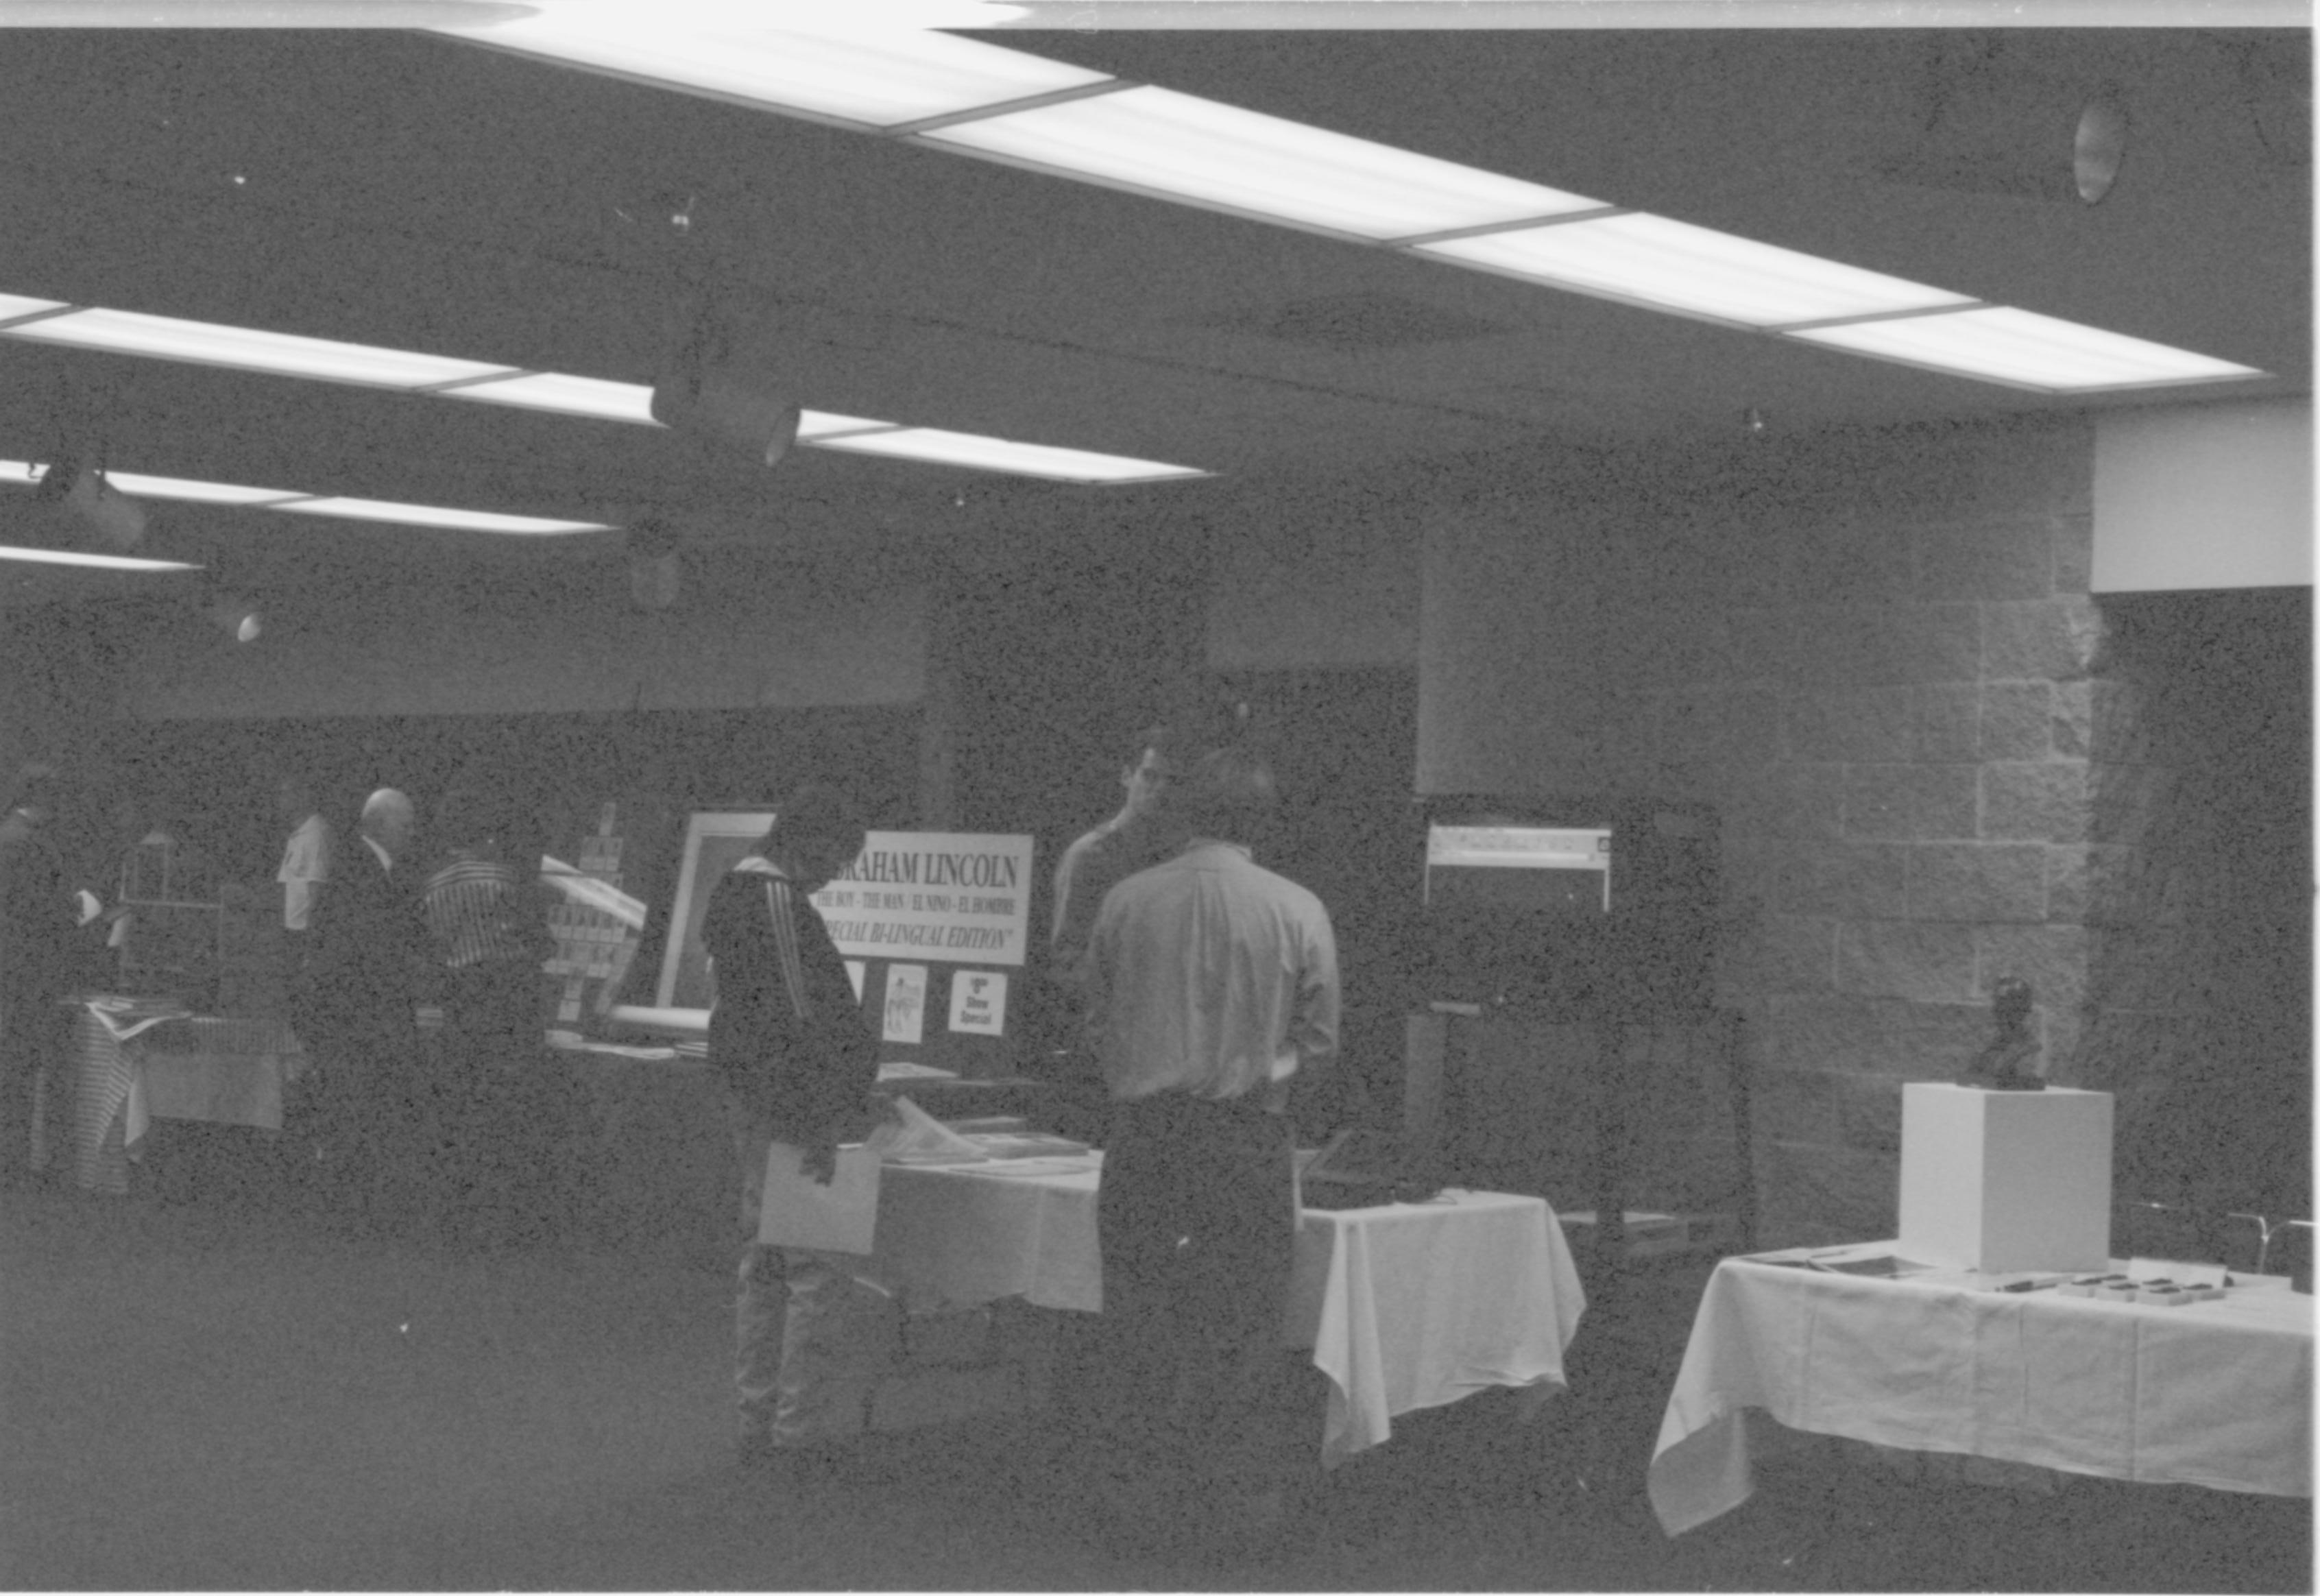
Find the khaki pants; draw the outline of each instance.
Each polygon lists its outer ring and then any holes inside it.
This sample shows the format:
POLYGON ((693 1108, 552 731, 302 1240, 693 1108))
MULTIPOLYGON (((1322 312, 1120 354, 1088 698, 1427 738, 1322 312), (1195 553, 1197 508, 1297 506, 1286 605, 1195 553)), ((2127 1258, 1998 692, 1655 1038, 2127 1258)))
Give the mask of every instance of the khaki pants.
POLYGON ((859 1433, 863 1418, 858 1383, 846 1378, 853 1368, 848 1325, 869 1291, 821 1253, 768 1246, 757 1241, 767 1155, 775 1139, 769 1130, 736 1105, 728 1104, 736 1151, 740 1165, 739 1261, 737 1274, 735 1375, 739 1433, 743 1439, 787 1446, 859 1433))

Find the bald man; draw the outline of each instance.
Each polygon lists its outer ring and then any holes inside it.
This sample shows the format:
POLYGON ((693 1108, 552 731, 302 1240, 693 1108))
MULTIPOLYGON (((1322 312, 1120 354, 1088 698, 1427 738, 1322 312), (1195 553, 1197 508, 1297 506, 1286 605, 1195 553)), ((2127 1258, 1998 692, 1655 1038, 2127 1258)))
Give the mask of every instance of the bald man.
POLYGON ((385 1231, 409 1229, 431 1219, 428 1090, 421 1066, 415 1022, 416 993, 430 956, 417 870, 404 863, 416 829, 416 808, 403 792, 383 787, 365 801, 358 831, 313 912, 311 994, 304 1043, 310 1064, 293 1119, 301 1166, 319 1185, 316 1194, 359 1229, 385 1231))

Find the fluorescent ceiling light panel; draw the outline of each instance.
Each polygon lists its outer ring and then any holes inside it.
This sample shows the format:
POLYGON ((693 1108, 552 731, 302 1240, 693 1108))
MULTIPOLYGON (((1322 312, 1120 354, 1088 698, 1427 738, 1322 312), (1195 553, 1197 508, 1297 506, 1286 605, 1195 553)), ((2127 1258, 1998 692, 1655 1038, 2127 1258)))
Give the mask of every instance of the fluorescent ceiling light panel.
POLYGON ((1972 298, 1662 216, 1632 213, 1415 245, 1416 251, 1583 292, 1609 295, 1683 313, 1758 327, 1972 304, 1972 298))
POLYGON ((104 481, 120 493, 132 496, 194 502, 235 504, 259 504, 309 496, 289 490, 264 489, 195 480, 106 471, 104 481))
POLYGON ((64 302, 55 302, 19 295, 0 294, 0 323, 29 315, 39 315, 67 309, 64 302))
POLYGON ((122 311, 86 309, 0 330, 2 337, 375 386, 413 388, 508 372, 504 366, 122 311))
POLYGON ((2246 378, 2267 375, 2256 368, 2011 307, 1989 306, 1954 313, 1799 331, 1789 336, 1857 353, 1948 371, 1962 376, 2055 392, 2082 392, 2246 378))
POLYGON ((802 442, 811 442, 838 434, 895 430, 898 423, 807 410, 802 412, 797 438, 802 442))
POLYGON ((745 11, 736 6, 608 0, 601 5, 558 5, 535 17, 461 35, 469 40, 708 95, 876 128, 896 125, 1108 81, 1107 75, 950 34, 911 29, 800 32, 737 23, 745 11))
POLYGON ((188 571, 202 568, 196 566, 177 562, 72 551, 6 546, 0 546, 0 560, 124 571, 156 572, 188 571))
POLYGON ((1545 186, 1165 89, 1137 86, 928 130, 915 139, 1199 205, 1375 241, 1600 208, 1600 203, 1545 186))
POLYGON ((437 391, 439 396, 639 424, 655 424, 649 413, 653 389, 645 385, 553 373, 533 373, 467 384, 437 391))
POLYGON ((287 512, 388 522, 411 526, 443 528, 512 534, 559 534, 614 530, 606 524, 512 515, 492 512, 338 497, 298 499, 268 507, 287 512))
POLYGON ((816 445, 826 449, 958 466, 1056 480, 1086 483, 1114 483, 1197 477, 1210 475, 1198 469, 1149 461, 924 428, 903 428, 830 439, 816 445))

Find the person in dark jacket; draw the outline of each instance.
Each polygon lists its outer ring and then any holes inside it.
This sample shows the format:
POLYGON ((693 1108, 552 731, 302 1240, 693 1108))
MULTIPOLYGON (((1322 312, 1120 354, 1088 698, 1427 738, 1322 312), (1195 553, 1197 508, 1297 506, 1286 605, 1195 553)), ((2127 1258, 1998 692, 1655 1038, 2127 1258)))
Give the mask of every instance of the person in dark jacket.
POLYGON ((863 1127, 876 1074, 876 1037, 864 1018, 842 958, 809 898, 859 854, 866 830, 850 802, 835 788, 808 783, 782 805, 764 841, 717 883, 702 920, 702 938, 717 986, 709 1034, 709 1054, 725 1089, 740 1170, 741 1254, 738 1278, 736 1376, 740 1450, 746 1462, 768 1461, 851 1430, 832 1409, 832 1379, 850 1278, 818 1254, 777 1248, 757 1240, 768 1153, 776 1141, 797 1148, 802 1171, 823 1185, 834 1179, 839 1139, 863 1127))
POLYGON ((308 1162, 322 1182, 317 1196, 363 1227, 393 1229, 432 1219, 431 1093, 419 1052, 415 1013, 419 984, 430 970, 430 948, 413 867, 407 862, 416 827, 415 808, 406 794, 381 788, 364 804, 357 836, 314 913, 311 982, 309 1068, 285 1113, 285 1125, 309 1151, 308 1162))
POLYGON ((438 1085, 444 1201, 454 1232, 465 1242, 488 1247, 539 1236, 552 1223, 555 1191, 553 1085, 540 1060, 544 1022, 542 964, 551 948, 536 862, 506 840, 515 834, 514 805, 490 773, 470 773, 451 787, 437 808, 431 830, 444 846, 440 865, 428 878, 421 896, 443 984, 438 1085))
POLYGON ((83 969, 76 948, 78 903, 49 829, 54 810, 55 773, 47 766, 28 766, 20 777, 14 806, 0 821, 0 1189, 31 1185, 41 1160, 33 1141, 35 1106, 46 1078, 50 1117, 69 1119, 69 1077, 65 1069, 70 1015, 64 1004, 83 969))

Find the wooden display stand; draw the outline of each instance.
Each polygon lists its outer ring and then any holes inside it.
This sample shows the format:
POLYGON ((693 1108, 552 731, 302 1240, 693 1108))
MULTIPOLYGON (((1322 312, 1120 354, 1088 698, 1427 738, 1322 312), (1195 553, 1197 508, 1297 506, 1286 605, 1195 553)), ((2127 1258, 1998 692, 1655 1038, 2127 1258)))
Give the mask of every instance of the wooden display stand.
POLYGON ((2100 1270, 2108 1265, 2114 1101, 2108 1093, 2062 1088, 2011 1093, 1943 1083, 1908 1083, 1903 1089, 1899 1244, 1903 1256, 1918 1263, 1989 1273, 2100 1270))

